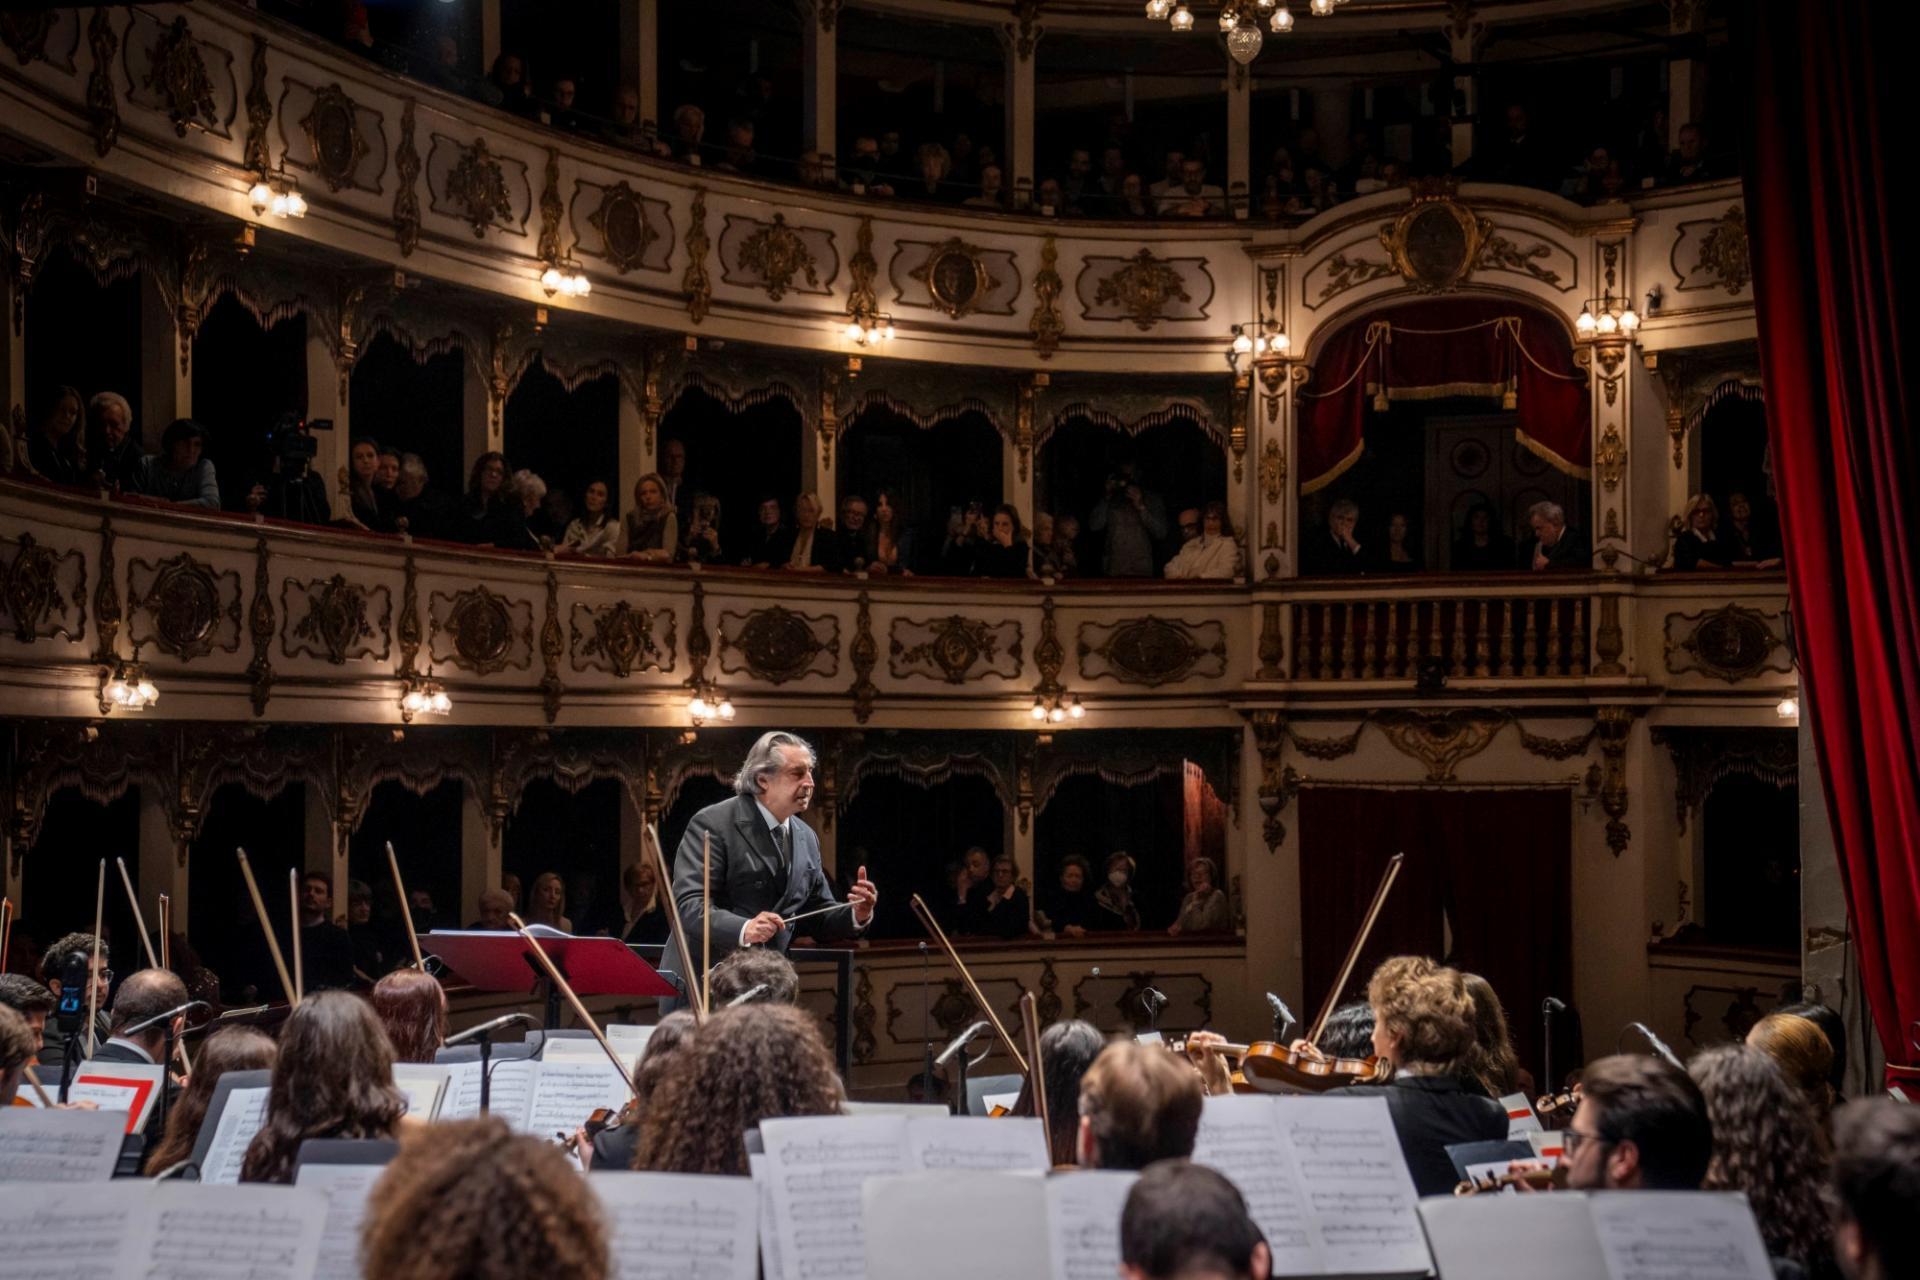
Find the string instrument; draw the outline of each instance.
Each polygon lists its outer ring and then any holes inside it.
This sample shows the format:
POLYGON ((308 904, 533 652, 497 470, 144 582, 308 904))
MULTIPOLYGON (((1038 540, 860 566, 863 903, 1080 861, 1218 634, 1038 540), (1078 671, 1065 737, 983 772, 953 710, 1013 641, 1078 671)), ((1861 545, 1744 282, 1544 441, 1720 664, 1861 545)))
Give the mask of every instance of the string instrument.
POLYGON ((390 869, 403 919, 406 934, 413 956, 413 967, 424 972, 425 966, 411 912, 409 896, 402 877, 393 845, 389 840, 385 846, 390 869))
POLYGON ((1536 1166, 1509 1170, 1476 1178, 1461 1180, 1452 1193, 1457 1197, 1503 1192, 1509 1189, 1539 1191, 1567 1190, 1569 1181, 1568 1166, 1562 1163, 1551 1166, 1536 1166))
POLYGON ((665 906, 671 942, 677 956, 686 991, 687 1002, 697 1025, 704 1024, 708 1013, 702 983, 696 981, 691 950, 685 932, 685 928, 671 891, 672 882, 655 825, 649 822, 645 827, 644 854, 647 849, 651 849, 659 884, 668 899, 665 906))
POLYGON ((1535 1111, 1543 1122, 1551 1116, 1557 1119, 1567 1118, 1578 1106, 1582 1096, 1581 1086, 1577 1083, 1561 1091, 1542 1095, 1535 1102, 1535 1111))
POLYGON ((999 1019, 992 1006, 982 994, 975 981, 921 896, 917 893, 912 896, 911 907, 931 936, 937 943, 966 986, 976 1004, 983 1013, 1020 1073, 1027 1076, 1030 1084, 1034 1084, 1034 1076, 1027 1059, 999 1019))
MULTIPOLYGON (((1208 1051, 1236 1056, 1241 1060, 1236 1087, 1244 1086, 1247 1091, 1274 1093, 1324 1092, 1345 1086, 1386 1084, 1393 1077, 1393 1064, 1381 1058, 1328 1058, 1315 1047, 1341 997, 1404 861, 1404 853, 1397 853, 1389 860, 1375 895, 1308 1035, 1285 1046, 1272 1042, 1255 1042, 1245 1045, 1224 1044, 1204 1046, 1208 1051)), ((1184 1053, 1186 1046, 1184 1041, 1177 1046, 1184 1053)))

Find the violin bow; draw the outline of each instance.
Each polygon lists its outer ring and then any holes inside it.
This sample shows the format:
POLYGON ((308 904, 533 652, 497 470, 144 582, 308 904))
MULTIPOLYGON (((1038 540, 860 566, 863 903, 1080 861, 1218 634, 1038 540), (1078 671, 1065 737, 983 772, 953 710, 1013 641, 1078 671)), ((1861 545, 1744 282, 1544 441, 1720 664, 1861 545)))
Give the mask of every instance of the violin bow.
MULTIPOLYGON (((287 970, 284 958, 273 930, 244 848, 237 848, 236 853, 239 865, 263 932, 278 976, 291 1006, 296 1007, 300 1002, 296 987, 287 970)), ((293 922, 297 941, 298 923, 297 917, 293 922)))
POLYGON ((1021 995, 1020 1006, 1023 1022, 1023 1035, 1032 1068, 1029 1077, 1029 1089, 1035 1113, 1042 1124, 1043 1139, 1047 1146, 1050 1164, 1062 1163, 1053 1149, 1049 1107, 1045 1088, 1036 998, 1030 990, 1021 995))
POLYGON ((169 894, 162 893, 157 895, 157 901, 159 932, 160 968, 170 969, 171 904, 169 894))
POLYGON ((290 891, 290 917, 291 927, 290 936, 293 955, 293 973, 296 1002, 304 999, 303 951, 301 942, 300 899, 301 876, 298 867, 289 867, 290 891))
POLYGON ((96 1028, 98 1009, 98 984, 93 976, 99 965, 103 922, 106 873, 106 860, 102 858, 99 864, 92 951, 87 978, 88 998, 87 1053, 90 1058, 95 1052, 97 1037, 96 1028))
POLYGON ((396 889, 408 940, 412 949, 414 968, 424 971, 424 963, 410 908, 410 903, 392 843, 388 841, 385 846, 392 876, 396 889))
POLYGON ((1351 977, 1353 970, 1377 920, 1404 861, 1404 852, 1399 852, 1389 860, 1373 900, 1351 945, 1335 982, 1329 991, 1307 1038, 1307 1044, 1316 1046, 1351 977))
POLYGON ((644 827, 643 858, 647 847, 651 848, 659 884, 666 887, 667 909, 670 937, 679 961, 685 985, 687 1002, 695 1017, 696 1025, 704 1023, 708 1012, 698 983, 694 981, 693 961, 684 926, 671 890, 671 879, 655 824, 649 823, 644 827))
POLYGON ((701 1006, 710 1010, 711 1006, 710 976, 711 970, 711 854, 710 833, 703 830, 702 835, 702 962, 700 972, 701 1006))
POLYGON ((527 943, 546 974, 569 1003, 574 1012, 617 1068, 622 1079, 637 1100, 640 1094, 631 1077, 631 1071, 613 1048, 601 1029, 524 922, 516 913, 508 912, 509 922, 527 943))
MULTIPOLYGON (((133 887, 129 873, 123 858, 116 857, 115 861, 135 920, 137 934, 141 942, 149 968, 165 968, 155 953, 154 946, 148 935, 142 911, 133 887)), ((184 1043, 176 1038, 175 1049, 183 1072, 190 1070, 191 1065, 187 1058, 184 1043)))
POLYGON ((1027 1060, 978 987, 975 981, 921 896, 916 893, 911 898, 912 909, 956 970, 978 1006, 991 1025, 1021 1074, 1028 1076, 1037 1095, 1041 1087, 1038 1081, 1032 1081, 1032 1074, 1027 1060))
POLYGON ((5 964, 9 946, 13 914, 13 907, 10 897, 0 897, 0 972, 5 972, 5 964))

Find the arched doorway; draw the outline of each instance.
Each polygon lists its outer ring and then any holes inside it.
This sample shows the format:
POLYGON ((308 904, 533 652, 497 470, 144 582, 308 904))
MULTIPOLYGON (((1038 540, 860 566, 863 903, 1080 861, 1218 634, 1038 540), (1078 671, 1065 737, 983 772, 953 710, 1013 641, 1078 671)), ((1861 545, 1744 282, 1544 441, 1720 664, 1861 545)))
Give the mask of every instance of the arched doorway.
POLYGON ((853 415, 840 443, 840 496, 859 495, 871 503, 883 488, 898 495, 915 538, 913 571, 923 573, 938 572, 938 560, 950 517, 976 502, 988 511, 1003 501, 1002 436, 984 412, 969 409, 923 426, 886 403, 871 403, 853 415))

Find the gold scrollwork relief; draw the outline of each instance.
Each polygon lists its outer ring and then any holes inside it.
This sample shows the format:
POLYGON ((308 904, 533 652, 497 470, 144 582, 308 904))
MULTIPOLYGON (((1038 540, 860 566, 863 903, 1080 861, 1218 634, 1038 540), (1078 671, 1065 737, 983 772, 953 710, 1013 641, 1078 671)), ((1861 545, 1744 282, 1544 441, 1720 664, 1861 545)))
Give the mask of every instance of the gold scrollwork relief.
POLYGON ((953 685, 991 677, 1018 679, 1023 665, 1023 631, 1017 619, 996 624, 955 614, 942 618, 924 619, 898 618, 890 626, 889 671, 896 678, 934 678, 953 685))
POLYGON ((907 274, 926 288, 934 306, 956 321, 972 313, 1002 284, 988 269, 982 248, 955 236, 931 247, 923 262, 907 274))
POLYGON ((1473 271, 1492 232, 1492 224, 1452 198, 1455 184, 1442 182, 1415 189, 1410 205, 1391 225, 1381 230, 1380 243, 1389 253, 1392 267, 1416 290, 1429 293, 1444 292, 1457 287, 1473 271))
POLYGON ((1097 280, 1093 302, 1096 307, 1115 307, 1141 332, 1149 331, 1165 316, 1171 302, 1191 303, 1192 299, 1180 271, 1168 260, 1157 257, 1150 248, 1142 247, 1133 257, 1097 280))
POLYGON ((837 673, 840 648, 838 620, 831 615, 806 615, 777 605, 747 613, 722 613, 720 629, 720 668, 723 673, 744 670, 756 678, 778 685, 813 675, 833 676, 837 673))
POLYGON ((273 167, 268 132, 273 116, 273 106, 269 90, 266 38, 256 32, 252 39, 249 67, 249 83, 245 99, 245 106, 248 123, 244 146, 245 166, 256 174, 264 174, 273 167))
POLYGON ((1373 711, 1368 719, 1398 751, 1424 764, 1429 782, 1442 783, 1454 781, 1456 767, 1464 760, 1485 750, 1509 718, 1504 712, 1471 708, 1458 708, 1436 713, 1407 710, 1373 711))
POLYGON ((1255 796, 1263 815, 1263 839, 1272 854, 1277 852, 1288 834, 1283 815, 1305 779, 1282 760, 1288 733, 1284 716, 1277 710, 1257 710, 1249 713, 1249 720, 1261 766, 1261 779, 1255 796))
POLYGON ((48 11, 24 12, 10 9, 0 13, 0 40, 14 53, 19 65, 23 67, 47 58, 47 43, 54 29, 55 15, 48 11))
POLYGON ((637 608, 623 600, 608 606, 574 602, 570 616, 571 660, 574 671, 606 670, 623 680, 636 673, 673 671, 675 660, 675 622, 672 610, 637 608))
POLYGON ((690 208, 690 223, 687 238, 688 263, 680 285, 687 296, 687 308, 690 319, 696 325, 701 324, 708 314, 711 296, 711 280, 707 262, 711 247, 706 224, 706 190, 696 186, 692 196, 690 208))
POLYGON ((286 623, 282 635, 282 652, 289 659, 306 653, 338 666, 355 657, 384 661, 390 650, 389 628, 391 613, 390 591, 385 586, 365 587, 337 573, 328 578, 303 581, 287 577, 282 583, 281 610, 286 623))
POLYGON ((514 219, 514 212, 505 172, 499 160, 491 152, 484 137, 478 137, 470 144, 459 148, 459 156, 446 176, 446 197, 450 205, 459 211, 469 224, 476 239, 483 239, 489 227, 510 225, 514 219))
POLYGON ((1286 460, 1280 443, 1270 436, 1262 447, 1259 476, 1262 494, 1268 504, 1276 504, 1281 500, 1287 476, 1286 460))
POLYGON ((97 155, 104 157, 111 151, 117 140, 121 121, 118 100, 113 83, 111 64, 121 40, 112 27, 111 16, 116 10, 102 4, 94 8, 88 24, 87 36, 92 62, 86 93, 87 110, 97 155))
POLYGON ((136 558, 130 562, 128 580, 129 638, 136 647, 149 643, 182 662, 189 662, 216 651, 235 652, 240 645, 242 588, 237 571, 220 571, 184 552, 156 563, 136 558))
POLYGON ((1751 279, 1749 235, 1743 205, 1731 205, 1718 219, 1691 220, 1679 223, 1670 261, 1679 291, 1718 289, 1736 297, 1744 292, 1751 279), (1681 250, 1691 241, 1696 243, 1694 260, 1689 268, 1680 265, 1681 250))
POLYGON ((85 558, 78 550, 59 552, 39 544, 31 532, 22 531, 14 545, 13 555, 0 565, 0 626, 10 626, 15 640, 29 644, 43 638, 83 642, 85 630, 85 558))
POLYGON ((1318 303, 1325 303, 1340 294, 1364 284, 1396 274, 1398 269, 1393 262, 1366 259, 1340 251, 1330 256, 1325 263, 1326 279, 1319 292, 1318 303))
POLYGON ((407 97, 402 108, 399 143, 395 155, 397 183, 392 215, 397 244, 403 257, 410 256, 418 245, 421 215, 417 185, 421 170, 421 159, 415 142, 416 106, 414 99, 407 97))
POLYGON ((510 668, 525 669, 531 665, 534 650, 533 607, 529 601, 502 596, 481 584, 455 593, 434 592, 429 601, 429 658, 436 664, 448 662, 484 677, 510 668))
POLYGON ((1697 671, 1733 684, 1769 671, 1790 672, 1793 668, 1792 658, 1780 633, 1784 626, 1784 616, 1729 603, 1715 610, 1689 614, 1669 613, 1665 619, 1665 666, 1670 675, 1697 671))
POLYGON ((1630 802, 1625 763, 1626 748, 1633 721, 1639 715, 1636 708, 1622 706, 1604 706, 1597 709, 1595 715, 1595 731, 1601 747, 1603 762, 1599 799, 1607 820, 1607 844, 1616 857, 1625 851, 1630 839, 1630 827, 1625 821, 1630 802))
POLYGON ((1065 328, 1060 302, 1064 284, 1058 270, 1058 253, 1055 236, 1048 234, 1043 237, 1040 252, 1040 267, 1033 280, 1035 303, 1027 330, 1041 359, 1050 359, 1057 349, 1065 328))
POLYGON ((263 537, 256 540, 253 593, 248 612, 248 630, 252 648, 252 657, 247 670, 252 708, 255 716, 263 715, 269 700, 274 676, 271 660, 271 645, 278 626, 277 616, 271 598, 269 553, 267 540, 263 537))
POLYGON ((312 105, 300 124, 307 140, 312 167, 334 192, 364 184, 356 178, 357 173, 370 148, 359 122, 359 107, 337 82, 315 90, 312 105))
POLYGON ((165 101, 167 113, 177 137, 184 138, 191 128, 216 128, 219 122, 211 75, 184 16, 176 16, 152 46, 144 87, 156 93, 165 101))
POLYGON ((808 289, 821 288, 820 267, 812 248, 800 231, 787 224, 784 214, 775 212, 770 222, 756 224, 755 228, 740 244, 737 253, 737 264, 753 277, 771 302, 779 302, 795 284, 796 277, 803 279, 808 289))
POLYGON ((603 253, 618 274, 625 274, 641 265, 650 246, 660 237, 649 221, 643 201, 624 179, 603 189, 600 204, 588 217, 589 224, 601 235, 603 253))
POLYGON ((1077 637, 1080 675, 1088 679, 1111 677, 1123 683, 1153 687, 1190 678, 1209 679, 1225 675, 1227 652, 1224 625, 1218 621, 1192 622, 1149 615, 1113 623, 1082 623, 1077 637))
POLYGON ((550 725, 557 719, 564 690, 560 668, 566 645, 559 618, 558 578, 551 568, 547 571, 545 585, 545 613, 540 633, 539 646, 543 664, 543 673, 540 683, 545 718, 550 725))

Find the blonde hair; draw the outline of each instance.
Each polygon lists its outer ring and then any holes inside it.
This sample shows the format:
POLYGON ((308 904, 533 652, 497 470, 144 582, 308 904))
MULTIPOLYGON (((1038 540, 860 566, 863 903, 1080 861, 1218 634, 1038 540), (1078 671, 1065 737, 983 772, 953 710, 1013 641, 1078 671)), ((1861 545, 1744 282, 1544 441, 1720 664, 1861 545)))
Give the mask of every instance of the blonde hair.
POLYGON ((1795 1015, 1776 1013, 1762 1018, 1748 1033, 1745 1043, 1767 1055, 1813 1107, 1817 1127, 1825 1131, 1835 1099, 1831 1081, 1833 1049, 1824 1032, 1812 1021, 1795 1015))
POLYGON ((1106 1046, 1081 1080, 1078 1108, 1095 1141, 1099 1167, 1118 1170, 1142 1169, 1156 1160, 1191 1157, 1203 1102, 1203 1089, 1199 1074, 1163 1046, 1122 1039, 1106 1046))
POLYGON ((1705 510, 1712 516, 1716 526, 1719 518, 1719 511, 1715 500, 1705 492, 1693 496, 1688 502, 1682 516, 1683 527, 1690 529, 1695 511, 1705 510))
POLYGON ((1368 999, 1379 1026, 1399 1040, 1398 1066, 1450 1071, 1459 1067, 1476 1044, 1476 1006, 1462 973, 1423 957, 1400 956, 1387 959, 1375 971, 1368 985, 1368 999))

